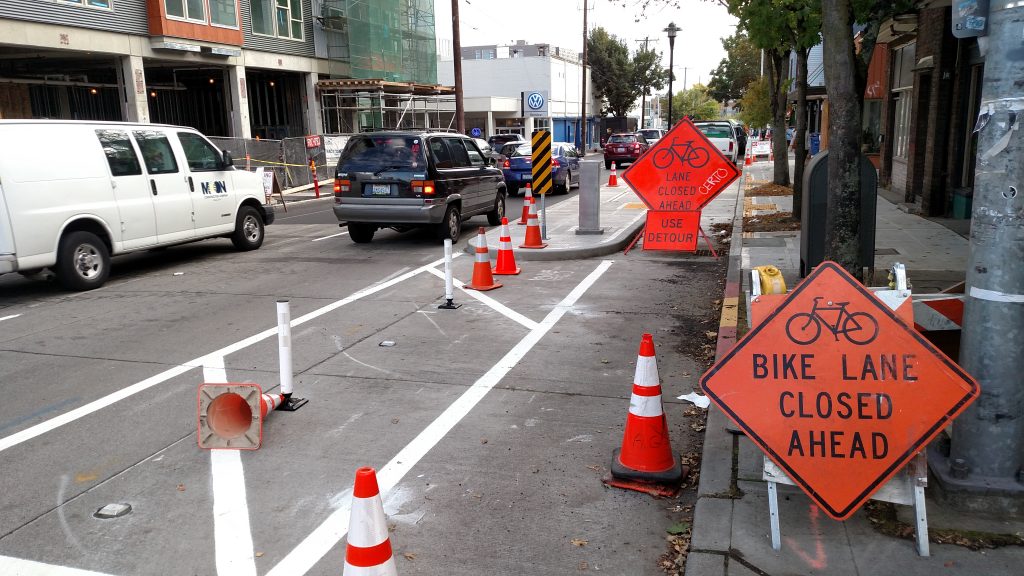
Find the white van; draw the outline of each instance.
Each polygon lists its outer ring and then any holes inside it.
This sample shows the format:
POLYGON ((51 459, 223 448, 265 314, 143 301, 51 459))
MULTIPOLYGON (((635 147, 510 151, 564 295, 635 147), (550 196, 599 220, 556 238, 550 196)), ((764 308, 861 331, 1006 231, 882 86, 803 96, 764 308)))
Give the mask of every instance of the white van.
POLYGON ((230 156, 210 143, 203 135, 191 128, 166 125, 37 120, 0 120, 0 273, 18 272, 28 275, 50 267, 68 290, 88 290, 102 286, 109 274, 110 256, 213 237, 229 237, 239 250, 254 250, 263 244, 264 226, 274 221, 273 206, 264 205, 263 187, 256 174, 234 170, 230 156))

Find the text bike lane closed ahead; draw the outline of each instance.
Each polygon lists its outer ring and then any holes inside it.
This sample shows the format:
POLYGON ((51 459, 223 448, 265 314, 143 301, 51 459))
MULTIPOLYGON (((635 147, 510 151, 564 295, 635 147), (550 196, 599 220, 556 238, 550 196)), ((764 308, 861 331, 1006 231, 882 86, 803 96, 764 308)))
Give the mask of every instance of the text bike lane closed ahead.
POLYGON ((979 395, 979 386, 968 374, 897 317, 889 308, 834 262, 825 262, 814 270, 765 321, 750 331, 734 348, 702 377, 701 384, 708 396, 832 518, 846 519, 979 395))
POLYGON ((652 211, 699 211, 723 190, 739 177, 740 172, 688 118, 684 118, 624 172, 622 178, 652 211))

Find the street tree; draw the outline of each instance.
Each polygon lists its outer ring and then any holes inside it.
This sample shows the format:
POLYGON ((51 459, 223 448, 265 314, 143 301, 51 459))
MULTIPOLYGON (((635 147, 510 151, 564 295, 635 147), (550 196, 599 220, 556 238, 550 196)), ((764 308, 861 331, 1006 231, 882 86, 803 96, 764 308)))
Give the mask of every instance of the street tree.
POLYGON ((743 123, 751 127, 764 128, 771 122, 770 91, 767 79, 763 77, 759 77, 750 82, 744 91, 744 95, 740 103, 740 110, 738 116, 743 123))
MULTIPOLYGON (((695 121, 700 120, 711 120, 718 119, 721 115, 720 105, 710 94, 708 88, 701 84, 694 84, 691 88, 677 92, 673 99, 673 105, 672 116, 670 125, 673 125, 685 116, 695 121)), ((662 102, 662 108, 667 110, 667 102, 663 97, 662 102)))
POLYGON ((760 50, 752 44, 746 32, 739 30, 732 35, 721 40, 726 56, 712 72, 708 88, 712 97, 721 102, 725 102, 729 100, 741 100, 751 82, 759 77, 760 50))
POLYGON ((661 54, 653 49, 649 49, 645 46, 636 52, 631 60, 632 74, 631 83, 640 88, 642 101, 641 118, 643 118, 643 108, 646 95, 652 90, 657 91, 663 89, 667 78, 666 71, 661 65, 661 54))
POLYGON ((625 42, 599 27, 593 30, 588 41, 588 61, 591 67, 595 96, 604 100, 603 114, 609 113, 619 117, 626 116, 637 100, 646 90, 663 88, 667 72, 660 66, 660 53, 650 49, 642 49, 632 56, 625 42))

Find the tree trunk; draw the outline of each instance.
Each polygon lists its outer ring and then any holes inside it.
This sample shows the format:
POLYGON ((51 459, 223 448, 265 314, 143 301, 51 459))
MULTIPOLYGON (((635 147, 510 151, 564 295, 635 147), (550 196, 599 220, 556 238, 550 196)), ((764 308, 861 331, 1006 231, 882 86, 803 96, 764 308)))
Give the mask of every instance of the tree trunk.
POLYGON ((850 0, 822 0, 823 62, 830 113, 829 124, 828 190, 824 257, 837 263, 856 277, 861 279, 863 264, 860 260, 860 233, 859 226, 861 217, 860 172, 861 106, 857 91, 858 72, 852 34, 852 14, 850 0))
POLYGON ((806 147, 807 117, 806 104, 808 67, 807 63, 809 48, 797 48, 796 102, 794 114, 796 114, 795 138, 795 160, 793 190, 793 219, 801 220, 802 214, 803 177, 807 152, 806 147))
POLYGON ((778 185, 789 186, 788 152, 787 148, 785 118, 787 95, 786 91, 787 63, 789 54, 789 50, 772 49, 767 51, 769 83, 771 92, 770 97, 772 117, 772 150, 774 157, 774 173, 773 182, 778 185))

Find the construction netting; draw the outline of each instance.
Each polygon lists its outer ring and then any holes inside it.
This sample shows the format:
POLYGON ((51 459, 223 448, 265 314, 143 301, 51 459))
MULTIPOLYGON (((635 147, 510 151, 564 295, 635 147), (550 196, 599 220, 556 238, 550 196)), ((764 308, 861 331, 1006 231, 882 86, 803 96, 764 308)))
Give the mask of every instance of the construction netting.
POLYGON ((321 135, 321 146, 307 150, 305 137, 277 140, 252 139, 221 137, 211 137, 210 140, 221 149, 229 152, 234 160, 235 168, 241 170, 254 170, 261 167, 274 172, 276 178, 282 189, 287 189, 312 184, 313 176, 311 160, 315 162, 317 178, 321 183, 333 179, 338 156, 350 135, 321 135))
POLYGON ((335 77, 376 78, 390 81, 435 84, 437 80, 437 70, 433 0, 323 0, 323 25, 327 41, 328 57, 331 64, 330 75, 335 77))

